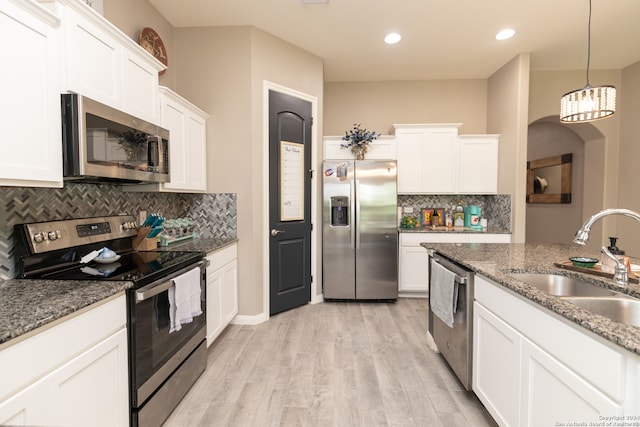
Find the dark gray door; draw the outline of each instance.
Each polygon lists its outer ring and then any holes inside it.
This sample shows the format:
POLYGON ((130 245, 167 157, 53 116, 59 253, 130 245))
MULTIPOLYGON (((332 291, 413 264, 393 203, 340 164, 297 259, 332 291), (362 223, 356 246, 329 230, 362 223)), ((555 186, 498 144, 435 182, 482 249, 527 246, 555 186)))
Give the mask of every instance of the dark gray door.
POLYGON ((292 96, 269 90, 269 196, 270 262, 270 311, 271 315, 308 303, 311 299, 311 157, 311 103, 292 96))

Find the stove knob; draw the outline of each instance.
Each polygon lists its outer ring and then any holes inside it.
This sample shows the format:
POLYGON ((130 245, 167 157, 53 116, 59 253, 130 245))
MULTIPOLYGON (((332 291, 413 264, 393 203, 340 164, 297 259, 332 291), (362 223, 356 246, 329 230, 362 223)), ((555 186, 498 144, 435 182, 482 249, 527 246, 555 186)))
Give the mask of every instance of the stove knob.
POLYGON ((46 234, 43 232, 38 232, 33 235, 33 241, 37 243, 39 243, 43 242, 46 238, 46 234))
POLYGON ((126 222, 122 224, 123 231, 124 230, 132 230, 136 228, 136 226, 135 222, 126 222))
POLYGON ((57 240, 59 236, 58 235, 55 230, 53 231, 49 231, 47 236, 49 237, 47 238, 51 241, 57 240))

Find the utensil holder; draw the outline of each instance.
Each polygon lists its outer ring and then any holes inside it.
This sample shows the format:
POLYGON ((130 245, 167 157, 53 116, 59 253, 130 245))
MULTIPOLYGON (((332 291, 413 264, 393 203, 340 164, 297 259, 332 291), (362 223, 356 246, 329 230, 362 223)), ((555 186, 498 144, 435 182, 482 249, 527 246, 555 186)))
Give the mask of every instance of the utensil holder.
POLYGON ((133 238, 132 245, 135 250, 142 251, 148 251, 157 249, 157 238, 148 238, 147 236, 153 227, 139 227, 137 236, 133 238))

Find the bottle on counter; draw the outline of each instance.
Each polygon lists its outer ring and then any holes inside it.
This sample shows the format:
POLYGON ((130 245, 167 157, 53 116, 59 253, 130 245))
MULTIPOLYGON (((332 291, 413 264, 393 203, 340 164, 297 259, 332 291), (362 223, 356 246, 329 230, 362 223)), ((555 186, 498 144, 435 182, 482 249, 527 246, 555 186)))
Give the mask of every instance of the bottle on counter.
POLYGON ((449 210, 448 210, 445 215, 445 226, 448 228, 452 228, 453 226, 453 213, 449 210))
POLYGON ((453 226, 456 227, 464 227, 464 211, 462 207, 463 206, 457 206, 455 211, 453 215, 453 226))

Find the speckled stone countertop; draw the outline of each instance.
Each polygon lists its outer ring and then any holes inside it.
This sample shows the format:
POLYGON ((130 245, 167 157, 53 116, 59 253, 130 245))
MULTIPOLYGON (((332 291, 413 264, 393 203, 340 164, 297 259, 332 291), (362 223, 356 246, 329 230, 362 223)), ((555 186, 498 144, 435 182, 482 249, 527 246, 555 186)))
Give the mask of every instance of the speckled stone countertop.
POLYGON ((184 242, 180 242, 164 247, 159 246, 158 251, 201 251, 208 253, 218 250, 238 241, 238 238, 197 238, 195 239, 187 240, 184 242))
POLYGON ((128 289, 132 286, 132 282, 124 281, 87 281, 31 280, 13 279, 0 282, 0 349, 4 343, 33 331, 63 317, 128 289))
POLYGON ((405 228, 399 227, 397 231, 404 233, 436 233, 453 234, 457 233, 480 234, 509 234, 512 232, 507 229, 493 227, 489 227, 486 229, 473 229, 465 227, 455 227, 449 228, 443 227, 431 228, 433 227, 419 228, 405 228))
MULTIPOLYGON (((544 244, 449 244, 422 243, 425 248, 433 249, 442 254, 507 288, 624 348, 640 355, 640 328, 616 322, 604 317, 590 312, 511 277, 508 273, 523 272, 534 272, 538 273, 555 272, 568 276, 580 278, 599 286, 640 298, 640 285, 631 283, 627 286, 616 285, 610 279, 554 267, 554 262, 562 262, 573 256, 585 256, 601 258, 601 254, 588 251, 576 245, 544 244)), ((638 263, 637 259, 631 262, 638 263)))
MULTIPOLYGON (((11 340, 20 337, 61 318, 132 287, 132 282, 124 281, 71 281, 31 280, 14 279, 10 280, 0 280, 0 348, 10 344, 11 340)), ((162 251, 200 251, 208 253, 222 248, 237 241, 237 238, 229 239, 199 238, 166 247, 158 247, 162 251)))

